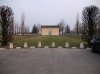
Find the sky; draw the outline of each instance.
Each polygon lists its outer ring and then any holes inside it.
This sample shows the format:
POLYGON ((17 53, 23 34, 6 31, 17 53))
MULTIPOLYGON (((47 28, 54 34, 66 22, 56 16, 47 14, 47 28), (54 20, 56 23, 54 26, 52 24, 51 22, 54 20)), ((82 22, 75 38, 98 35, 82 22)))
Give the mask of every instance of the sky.
POLYGON ((64 20, 66 24, 68 24, 72 30, 74 28, 76 21, 77 15, 79 15, 79 19, 81 23, 82 11, 84 8, 85 7, 91 5, 95 5, 99 7, 100 9, 100 0, 0 0, 0 6, 5 5, 10 6, 12 9, 14 13, 14 17, 15 21, 16 22, 20 24, 21 22, 21 17, 23 13, 25 16, 25 22, 26 26, 30 27, 30 29, 32 28, 34 24, 36 24, 40 23, 42 25, 56 25, 62 20, 64 20))

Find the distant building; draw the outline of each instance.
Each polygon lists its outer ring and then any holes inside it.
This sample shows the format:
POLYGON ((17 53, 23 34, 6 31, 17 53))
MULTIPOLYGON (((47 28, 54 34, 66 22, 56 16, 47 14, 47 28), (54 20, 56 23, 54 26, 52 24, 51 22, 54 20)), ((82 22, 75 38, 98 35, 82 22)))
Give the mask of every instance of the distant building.
POLYGON ((59 35, 60 34, 59 31, 59 26, 56 25, 52 26, 54 25, 51 25, 47 26, 41 26, 41 35, 59 35))

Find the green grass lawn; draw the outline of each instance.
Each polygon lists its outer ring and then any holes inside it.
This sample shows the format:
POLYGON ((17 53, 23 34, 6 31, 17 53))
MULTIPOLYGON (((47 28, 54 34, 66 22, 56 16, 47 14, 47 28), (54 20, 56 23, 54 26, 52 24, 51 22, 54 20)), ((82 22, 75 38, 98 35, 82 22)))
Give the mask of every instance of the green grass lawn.
POLYGON ((82 42, 81 37, 79 36, 75 36, 69 35, 71 36, 16 36, 14 37, 14 41, 13 42, 15 46, 19 46, 23 47, 24 42, 27 42, 28 44, 28 46, 37 46, 39 41, 42 43, 42 46, 51 46, 51 43, 54 42, 56 43, 56 46, 63 46, 64 47, 66 42, 69 42, 70 46, 70 47, 75 46, 79 47, 80 42, 82 42))

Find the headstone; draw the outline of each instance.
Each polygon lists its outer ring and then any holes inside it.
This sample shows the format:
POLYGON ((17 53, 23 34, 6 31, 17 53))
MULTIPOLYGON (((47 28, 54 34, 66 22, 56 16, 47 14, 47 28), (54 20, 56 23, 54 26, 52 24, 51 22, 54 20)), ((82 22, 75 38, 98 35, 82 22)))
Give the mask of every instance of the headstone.
POLYGON ((65 48, 68 48, 69 47, 69 43, 67 41, 65 44, 65 48))
POLYGON ((50 48, 48 46, 44 46, 44 48, 50 48))
POLYGON ((31 46, 30 48, 35 48, 35 46, 31 46))
POLYGON ((13 43, 10 43, 9 46, 10 49, 14 48, 13 47, 13 43))
POLYGON ((41 48, 41 42, 39 42, 38 45, 39 48, 41 48))
POLYGON ((62 48, 62 46, 58 46, 58 48, 62 48))
POLYGON ((55 42, 52 42, 51 47, 54 48, 55 46, 55 42))
POLYGON ((26 41, 24 44, 24 48, 27 48, 28 47, 26 41))
POLYGON ((84 44, 82 43, 80 43, 80 48, 84 48, 84 44))

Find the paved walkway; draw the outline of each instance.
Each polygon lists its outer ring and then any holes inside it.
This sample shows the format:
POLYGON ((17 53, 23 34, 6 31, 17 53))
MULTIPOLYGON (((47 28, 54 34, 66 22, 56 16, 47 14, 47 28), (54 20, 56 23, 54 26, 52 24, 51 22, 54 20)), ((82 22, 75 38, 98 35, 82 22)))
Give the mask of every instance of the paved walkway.
POLYGON ((53 49, 50 48, 46 49, 14 49, 4 50, 0 50, 0 74, 100 74, 100 54, 94 54, 89 51, 91 50, 79 49, 55 49, 57 48, 53 49))

